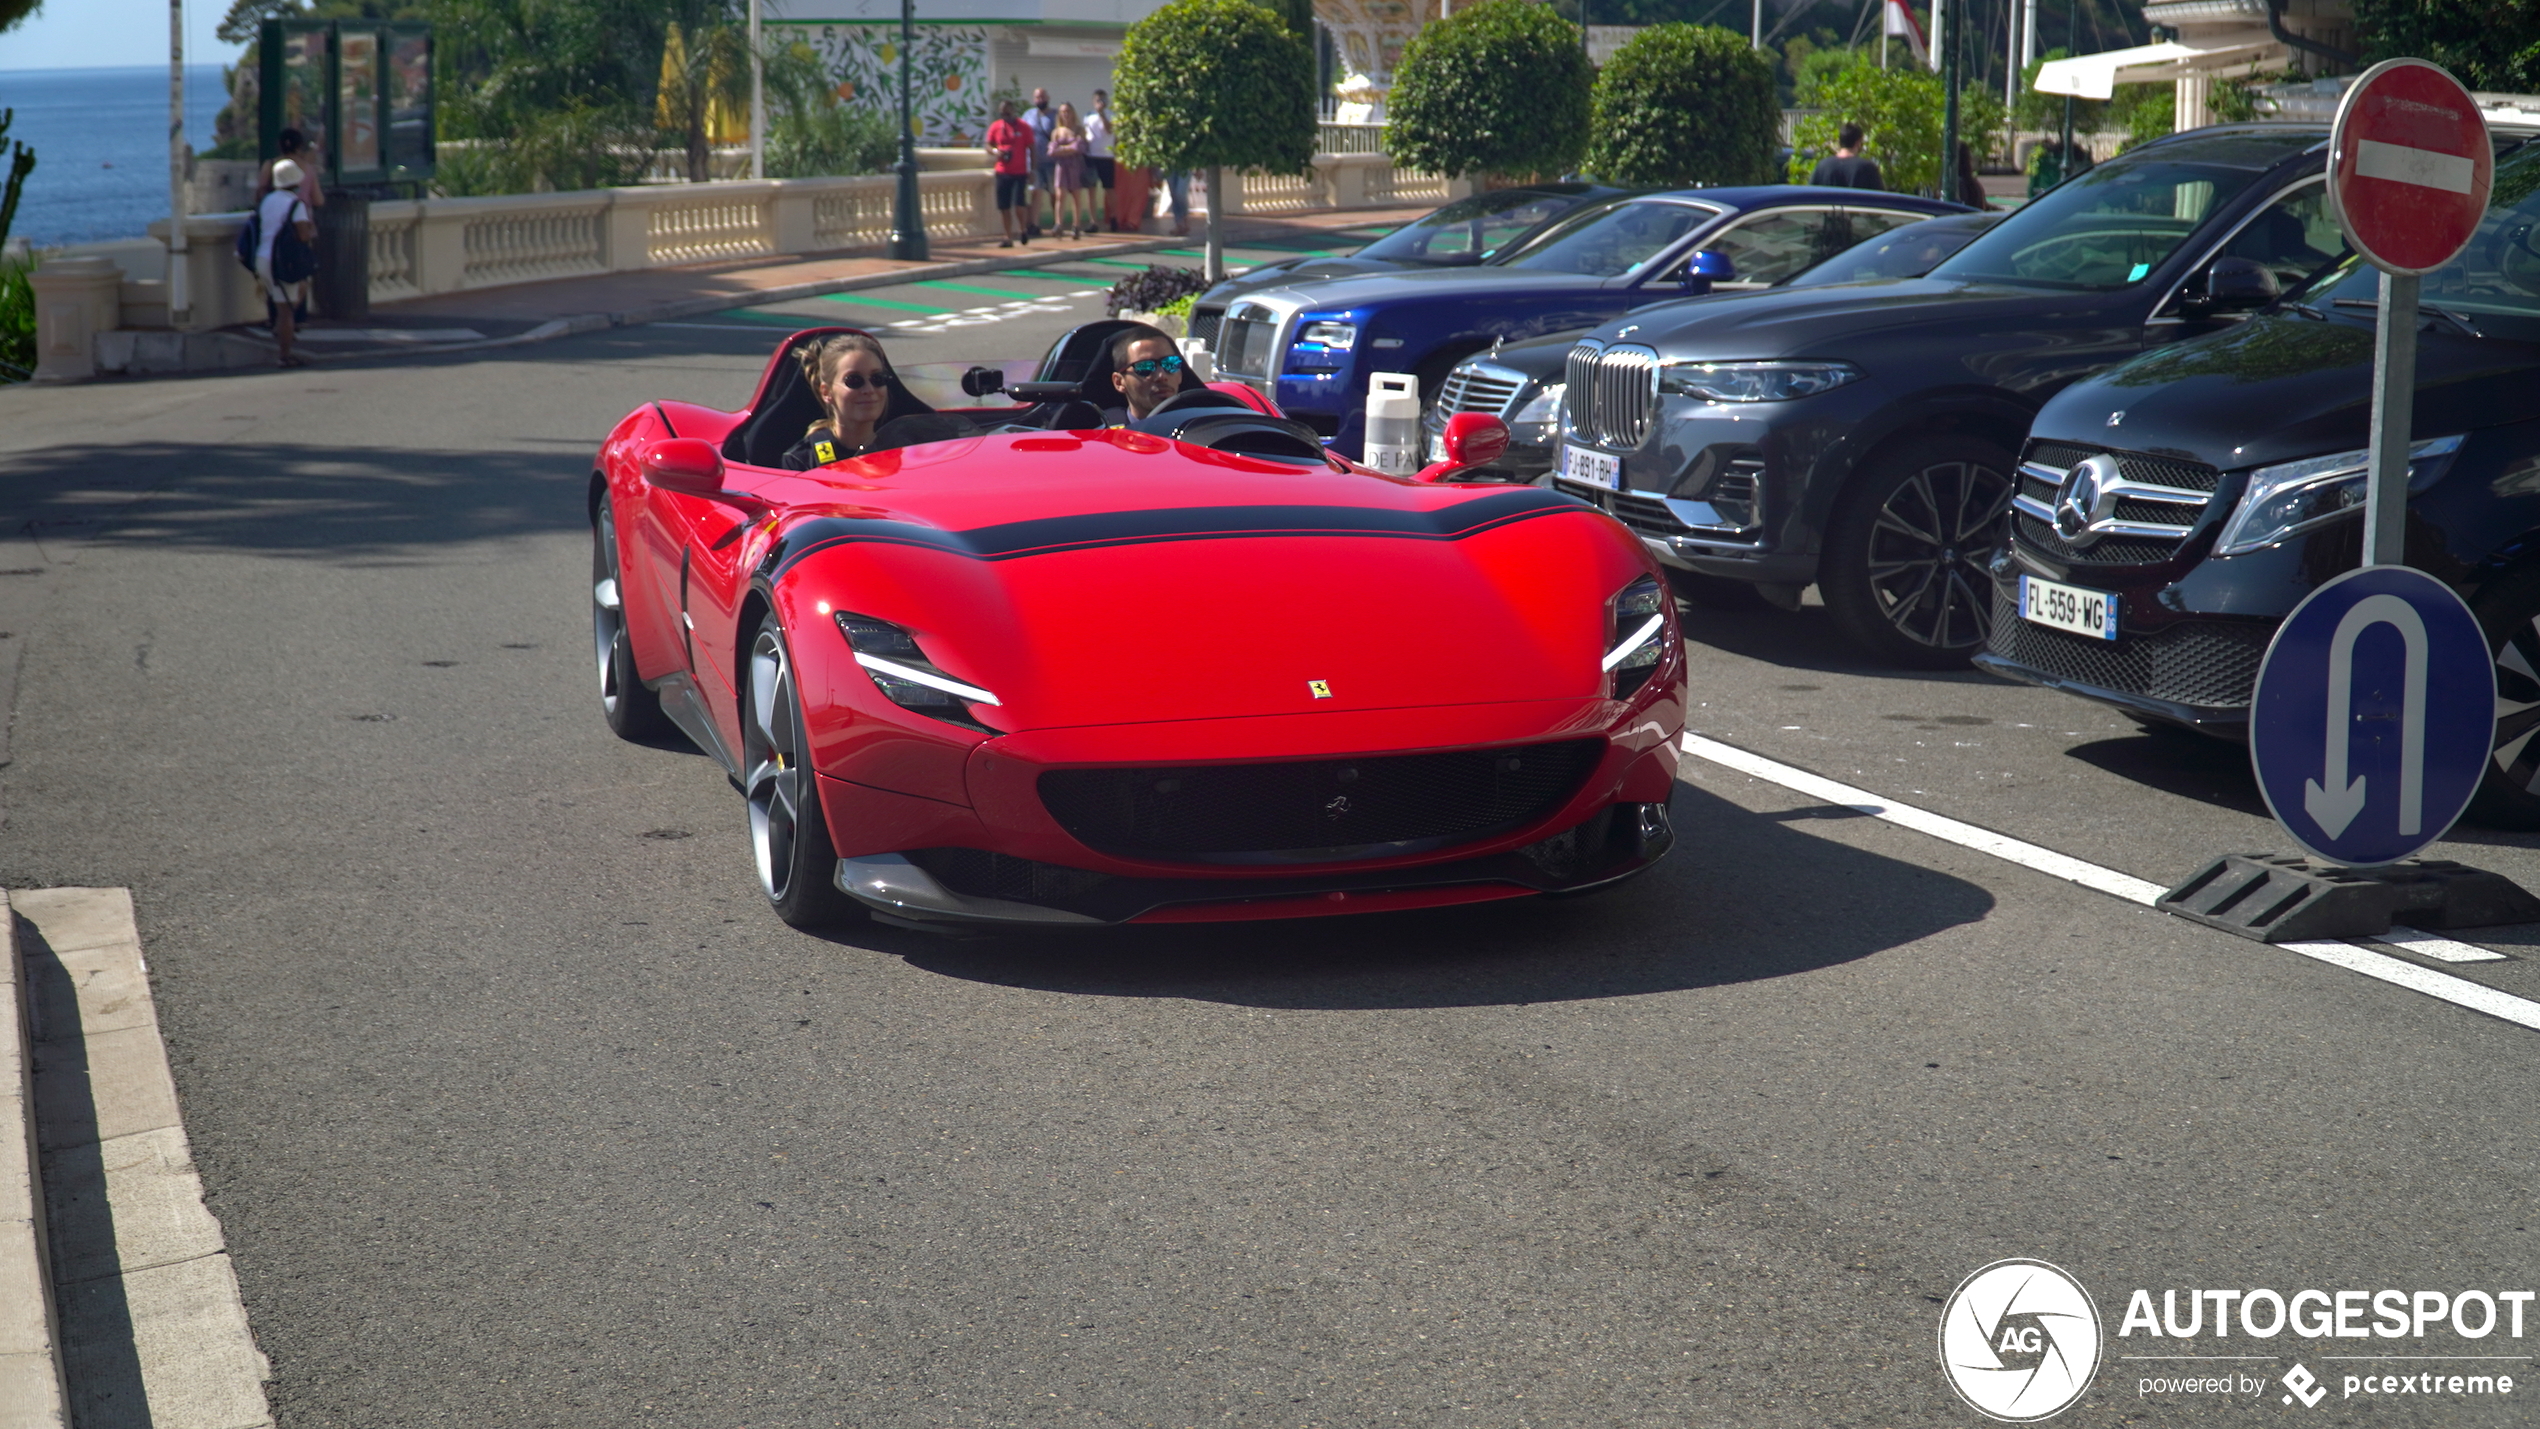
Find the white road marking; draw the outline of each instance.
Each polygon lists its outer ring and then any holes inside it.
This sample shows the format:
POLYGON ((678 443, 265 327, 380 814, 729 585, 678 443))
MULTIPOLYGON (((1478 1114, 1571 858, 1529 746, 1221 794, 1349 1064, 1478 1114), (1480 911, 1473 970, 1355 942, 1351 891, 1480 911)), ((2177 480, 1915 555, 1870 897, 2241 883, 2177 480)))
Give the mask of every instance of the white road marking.
POLYGON ((2148 906, 2167 890, 2161 886, 1982 828, 1881 797, 1689 732, 1683 738, 1687 752, 1846 808, 1873 816, 2100 891, 2148 906))
POLYGON ((2409 928, 2394 926, 2390 931, 2371 940, 2405 948, 2419 955, 2442 961, 2456 963, 2511 960, 2505 954, 2409 928))
MULTIPOLYGON (((2162 886, 1970 824, 1895 801, 1687 731, 1682 741, 1686 752, 1813 797, 2149 907, 2166 891, 2162 886)), ((2287 942, 2277 946, 2460 1006, 2540 1031, 2540 1003, 2377 952, 2354 942, 2287 942)), ((2503 955, 2411 929, 2396 927, 2373 940, 2448 962, 2504 960, 2503 955)))
POLYGON ((2285 942, 2275 946, 2526 1027, 2540 1031, 2540 1004, 2465 979, 2369 951, 2349 942, 2285 942))
POLYGON ((2358 145, 2356 173, 2360 176, 2465 195, 2471 192, 2475 170, 2473 161, 2465 156, 2365 139, 2358 145))
POLYGON ((1098 289, 1091 289, 1073 290, 1065 296, 1073 298, 1084 298, 1101 296, 1106 290, 1098 289))

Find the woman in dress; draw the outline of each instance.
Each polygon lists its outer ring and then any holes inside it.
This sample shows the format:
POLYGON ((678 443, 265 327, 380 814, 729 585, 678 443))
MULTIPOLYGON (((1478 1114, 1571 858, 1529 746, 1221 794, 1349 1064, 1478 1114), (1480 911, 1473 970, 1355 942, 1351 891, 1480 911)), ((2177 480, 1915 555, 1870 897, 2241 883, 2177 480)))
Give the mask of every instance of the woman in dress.
POLYGON ((781 457, 780 466, 792 470, 806 470, 858 456, 871 445, 876 427, 887 408, 896 377, 877 339, 865 333, 834 334, 797 350, 796 355, 821 404, 825 418, 811 426, 801 440, 781 457))
POLYGON ((1051 133, 1048 150, 1053 166, 1054 222, 1064 237, 1079 238, 1094 222, 1092 197, 1088 189, 1087 132, 1078 112, 1072 104, 1061 103, 1051 133))

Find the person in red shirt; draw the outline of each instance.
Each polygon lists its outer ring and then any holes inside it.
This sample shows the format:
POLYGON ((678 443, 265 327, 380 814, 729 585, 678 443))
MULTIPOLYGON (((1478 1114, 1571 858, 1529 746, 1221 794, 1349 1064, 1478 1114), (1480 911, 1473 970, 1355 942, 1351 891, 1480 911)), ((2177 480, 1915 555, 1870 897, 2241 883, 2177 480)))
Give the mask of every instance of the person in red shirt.
POLYGON ((1000 103, 997 119, 988 129, 984 146, 993 159, 996 202, 1005 235, 999 246, 1011 248, 1019 238, 1029 244, 1029 191, 1034 140, 1033 130, 1018 120, 1016 106, 1011 100, 1000 103))

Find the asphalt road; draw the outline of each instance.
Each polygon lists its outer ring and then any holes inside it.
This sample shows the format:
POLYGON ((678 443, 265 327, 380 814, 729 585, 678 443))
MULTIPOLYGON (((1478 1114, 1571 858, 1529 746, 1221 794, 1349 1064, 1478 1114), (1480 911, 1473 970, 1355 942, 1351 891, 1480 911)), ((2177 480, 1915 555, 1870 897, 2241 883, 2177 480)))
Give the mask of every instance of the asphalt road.
MULTIPOLYGON (((2245 942, 1690 758, 1669 861, 1608 897, 1349 921, 959 942, 871 927, 831 941, 791 933, 765 912, 750 874, 739 798, 704 757, 610 738, 590 688, 583 486, 596 437, 641 399, 738 403, 781 329, 802 317, 892 322, 902 362, 1025 359, 1090 312, 1103 269, 853 294, 477 357, 0 394, 0 669, 19 659, 0 848, 6 886, 131 885, 199 1167, 228 1235, 282 1426, 1974 1425, 1935 1357, 1942 1303, 1968 1274, 2004 1256, 2054 1261, 2090 1288, 2110 1336, 2095 1387, 2060 1423, 2525 1424, 2540 1382, 2491 1397, 2341 1395, 2339 1354, 2532 1353, 2529 1338, 2171 1341, 2114 1332, 2134 1288, 2538 1289, 2534 1031, 2284 951, 2245 942), (2276 1376, 2299 1360, 2332 1385, 2315 1410, 2261 1393, 2144 1393, 2154 1353, 2250 1353, 2231 1369, 2276 1376)), ((2045 691, 1864 667, 1817 611, 1690 614, 1699 731, 1732 745, 2162 883, 2225 851, 2278 846, 2238 751, 2157 735, 2045 691)), ((2480 934, 2506 960, 2433 968, 2535 998, 2540 928, 2480 934)), ((2540 883, 2534 839, 2468 831, 2436 851, 2540 883)))

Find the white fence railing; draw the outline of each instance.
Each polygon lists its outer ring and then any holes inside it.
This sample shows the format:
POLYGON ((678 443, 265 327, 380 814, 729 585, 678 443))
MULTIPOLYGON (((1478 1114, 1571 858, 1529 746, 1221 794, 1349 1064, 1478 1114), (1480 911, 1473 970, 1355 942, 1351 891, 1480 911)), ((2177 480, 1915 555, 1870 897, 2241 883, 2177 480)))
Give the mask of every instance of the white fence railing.
MULTIPOLYGON (((544 194, 374 202, 368 207, 370 296, 376 303, 552 279, 717 261, 876 248, 890 237, 896 178, 878 176, 661 185, 544 194)), ((1272 215, 1326 209, 1443 201, 1470 188, 1432 175, 1396 174, 1381 154, 1326 154, 1308 176, 1243 175, 1223 198, 1222 213, 1272 215)), ((188 219, 189 285, 196 299, 190 328, 210 328, 262 319, 262 303, 252 278, 231 259, 231 245, 244 214, 206 214, 188 219)), ((991 173, 975 167, 921 173, 921 211, 930 238, 946 242, 998 233, 991 173)), ((153 231, 164 240, 164 220, 153 231)))

